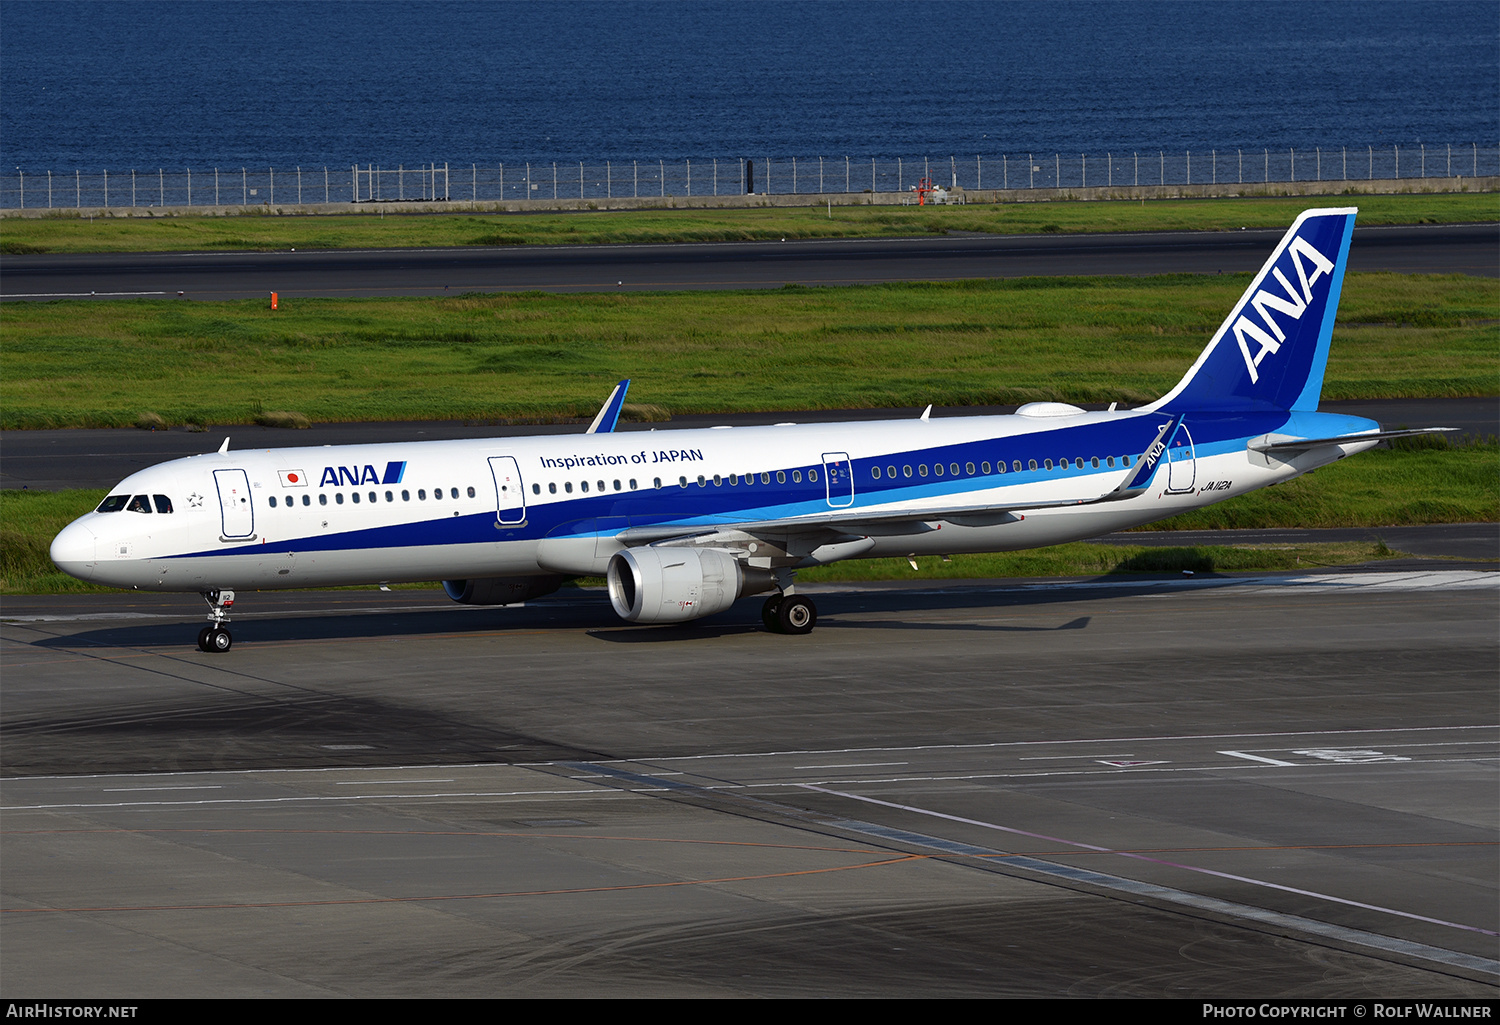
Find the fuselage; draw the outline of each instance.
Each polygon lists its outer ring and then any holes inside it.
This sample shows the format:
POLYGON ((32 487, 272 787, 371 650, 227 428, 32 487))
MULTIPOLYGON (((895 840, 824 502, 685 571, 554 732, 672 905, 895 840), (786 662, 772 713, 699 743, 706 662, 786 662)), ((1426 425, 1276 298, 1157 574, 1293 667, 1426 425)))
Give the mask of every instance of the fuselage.
POLYGON ((126 477, 99 508, 65 528, 52 543, 53 562, 71 575, 110 586, 167 591, 274 588, 547 574, 596 575, 644 528, 698 529, 844 513, 853 517, 924 513, 961 506, 1036 507, 998 523, 935 518, 927 529, 846 538, 799 557, 800 566, 846 558, 1014 550, 1081 539, 1153 521, 1287 479, 1375 444, 1346 442, 1282 459, 1261 455, 1246 446, 1256 437, 1334 437, 1379 430, 1371 420, 1313 412, 1187 412, 1147 490, 1124 501, 1076 505, 1128 475, 1163 424, 1164 414, 1138 410, 1085 413, 1047 403, 1024 415, 635 432, 529 438, 229 451, 173 460, 126 477))

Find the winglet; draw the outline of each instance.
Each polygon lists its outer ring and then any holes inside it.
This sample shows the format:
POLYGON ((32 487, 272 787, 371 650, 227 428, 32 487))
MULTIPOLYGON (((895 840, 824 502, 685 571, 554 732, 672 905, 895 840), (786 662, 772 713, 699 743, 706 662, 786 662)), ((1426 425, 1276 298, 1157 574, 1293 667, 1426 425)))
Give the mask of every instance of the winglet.
POLYGON ((630 383, 630 379, 624 379, 617 384, 585 433, 588 434, 613 432, 622 408, 630 383))
POLYGON ((1137 461, 1134 473, 1123 483, 1099 501, 1112 501, 1135 497, 1148 489, 1156 471, 1163 461, 1162 457, 1184 418, 1184 414, 1178 414, 1173 420, 1163 423, 1157 434, 1137 461))

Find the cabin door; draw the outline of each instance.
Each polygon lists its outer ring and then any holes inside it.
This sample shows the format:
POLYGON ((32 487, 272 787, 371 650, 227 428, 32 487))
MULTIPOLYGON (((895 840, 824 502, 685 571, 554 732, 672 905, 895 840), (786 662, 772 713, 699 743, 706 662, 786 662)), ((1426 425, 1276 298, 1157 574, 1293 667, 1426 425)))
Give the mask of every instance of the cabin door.
POLYGON ((514 457, 501 456, 488 458, 496 488, 497 502, 497 525, 519 525, 526 520, 524 489, 518 465, 514 457))
POLYGON ((241 469, 214 470, 214 478, 220 501, 222 522, 222 537, 227 540, 249 539, 254 536, 253 517, 253 505, 251 501, 251 491, 247 473, 241 469))
POLYGON ((1188 426, 1184 422, 1178 428, 1168 446, 1167 456, 1168 462, 1168 481, 1167 492, 1172 493, 1191 493, 1195 488, 1195 455, 1193 442, 1188 426))
POLYGON ((846 453, 824 453, 822 457, 825 471, 827 501, 829 506, 837 508, 852 506, 854 499, 854 483, 851 461, 846 453))

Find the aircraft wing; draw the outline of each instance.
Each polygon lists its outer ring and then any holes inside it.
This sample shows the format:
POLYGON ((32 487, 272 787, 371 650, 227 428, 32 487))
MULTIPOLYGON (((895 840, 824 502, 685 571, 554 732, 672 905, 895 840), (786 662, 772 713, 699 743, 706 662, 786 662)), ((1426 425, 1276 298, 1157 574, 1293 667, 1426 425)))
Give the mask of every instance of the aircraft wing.
POLYGON ((684 540, 728 532, 757 536, 775 535, 780 537, 807 535, 858 537, 911 535, 940 529, 943 522, 964 526, 990 526, 1019 520, 1026 511, 1117 501, 1143 493, 1150 485, 1171 437, 1184 417, 1180 414, 1170 421, 1163 421, 1146 452, 1120 475, 1108 476, 1102 488, 1093 476, 1030 484, 1028 494, 1006 503, 979 502, 886 509, 832 509, 790 518, 681 525, 666 524, 628 528, 615 536, 629 546, 684 540))

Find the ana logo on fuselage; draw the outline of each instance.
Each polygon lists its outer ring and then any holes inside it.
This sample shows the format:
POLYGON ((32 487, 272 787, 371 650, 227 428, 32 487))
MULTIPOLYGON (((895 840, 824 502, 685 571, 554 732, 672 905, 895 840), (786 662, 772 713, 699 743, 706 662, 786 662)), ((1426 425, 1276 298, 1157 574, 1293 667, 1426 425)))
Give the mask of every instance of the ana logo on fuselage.
POLYGON ((384 475, 379 475, 372 464, 361 466, 326 466, 318 486, 340 486, 344 485, 357 486, 367 484, 399 484, 404 476, 406 461, 393 461, 386 464, 384 475))
POLYGON ((1258 366, 1268 354, 1276 353, 1286 338, 1285 332, 1272 315, 1273 310, 1299 321, 1313 300, 1312 285, 1321 277, 1332 273, 1334 264, 1303 238, 1298 235, 1288 248, 1291 263, 1297 274, 1300 289, 1293 287, 1280 267, 1272 267, 1272 274, 1285 292, 1285 297, 1263 289, 1258 290, 1248 304, 1264 322, 1264 328, 1243 314, 1234 322, 1233 329, 1252 383, 1259 382, 1258 366), (1259 350, 1252 356, 1246 336, 1259 344, 1259 350))

